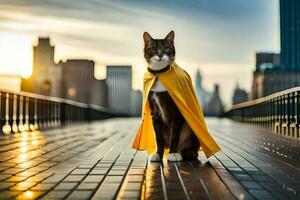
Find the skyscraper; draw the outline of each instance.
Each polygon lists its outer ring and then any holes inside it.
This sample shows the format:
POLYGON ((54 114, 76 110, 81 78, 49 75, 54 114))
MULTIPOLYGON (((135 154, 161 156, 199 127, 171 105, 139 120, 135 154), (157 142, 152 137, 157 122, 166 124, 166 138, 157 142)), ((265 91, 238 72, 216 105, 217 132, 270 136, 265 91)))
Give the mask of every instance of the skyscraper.
POLYGON ((205 110, 205 107, 210 100, 211 100, 212 94, 205 89, 202 84, 202 76, 200 72, 200 70, 197 70, 195 78, 195 88, 198 100, 200 103, 203 110, 205 110))
POLYGON ((276 53, 266 52, 257 52, 256 55, 256 71, 264 71, 264 70, 276 68, 280 66, 280 54, 276 53))
POLYGON ((23 91, 50 96, 59 97, 88 104, 92 104, 104 107, 107 107, 107 86, 105 81, 95 79, 94 74, 94 61, 86 59, 69 59, 65 62, 61 61, 58 63, 54 63, 55 46, 51 44, 49 37, 39 37, 37 44, 33 48, 33 71, 31 76, 27 79, 23 78, 21 84, 21 90, 23 91))
POLYGON ((38 40, 37 45, 33 46, 33 68, 32 75, 27 79, 22 79, 21 88, 22 91, 30 92, 50 96, 59 97, 61 92, 61 67, 55 64, 54 59, 55 46, 52 45, 49 37, 40 37, 38 40))
POLYGON ((79 102, 90 104, 92 99, 93 92, 94 76, 94 65, 95 65, 94 61, 85 59, 70 59, 63 63, 62 66, 62 88, 64 88, 62 92, 62 97, 66 99, 68 99, 79 102))
POLYGON ((207 104, 203 110, 204 114, 207 116, 222 116, 222 115, 224 111, 224 106, 220 97, 219 90, 219 86, 220 85, 216 84, 214 86, 214 91, 210 100, 207 104))
POLYGON ((300 86, 300 0, 280 0, 280 23, 281 45, 280 63, 280 67, 276 66, 279 60, 277 54, 271 53, 258 53, 256 61, 256 69, 253 74, 253 82, 252 86, 251 99, 254 99, 262 97, 284 90, 288 89, 293 87, 300 86))
POLYGON ((300 0, 280 0, 280 22, 281 44, 281 63, 284 69, 290 71, 300 71, 300 0))
POLYGON ((131 103, 131 99, 132 77, 132 71, 131 66, 107 66, 107 78, 106 80, 108 88, 108 107, 113 110, 121 113, 128 114, 130 113, 131 103))
POLYGON ((233 105, 248 101, 248 94, 245 90, 240 88, 238 84, 237 84, 235 89, 234 92, 232 99, 232 103, 233 105))

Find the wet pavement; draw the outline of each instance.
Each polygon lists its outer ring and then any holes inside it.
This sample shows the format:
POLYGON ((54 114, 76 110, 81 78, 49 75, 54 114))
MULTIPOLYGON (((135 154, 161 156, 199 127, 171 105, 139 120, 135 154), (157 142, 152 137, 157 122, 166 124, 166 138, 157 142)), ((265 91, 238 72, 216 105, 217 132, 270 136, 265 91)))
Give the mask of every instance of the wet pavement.
POLYGON ((199 157, 199 162, 149 163, 145 152, 138 152, 130 147, 139 123, 139 119, 132 118, 122 119, 112 119, 95 122, 88 124, 78 124, 59 129, 16 134, 0 137, 0 199, 223 199, 300 199, 300 141, 283 137, 248 125, 235 122, 225 119, 207 118, 208 128, 223 150, 208 159, 201 153, 199 157))

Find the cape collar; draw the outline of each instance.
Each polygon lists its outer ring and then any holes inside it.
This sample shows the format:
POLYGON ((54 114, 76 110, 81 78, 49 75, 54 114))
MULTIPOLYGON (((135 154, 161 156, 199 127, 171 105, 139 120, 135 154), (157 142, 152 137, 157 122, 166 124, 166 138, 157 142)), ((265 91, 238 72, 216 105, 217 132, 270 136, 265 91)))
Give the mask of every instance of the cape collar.
POLYGON ((166 71, 170 68, 170 65, 167 65, 167 66, 159 70, 154 70, 148 67, 147 69, 150 73, 155 75, 161 73, 165 72, 166 71))

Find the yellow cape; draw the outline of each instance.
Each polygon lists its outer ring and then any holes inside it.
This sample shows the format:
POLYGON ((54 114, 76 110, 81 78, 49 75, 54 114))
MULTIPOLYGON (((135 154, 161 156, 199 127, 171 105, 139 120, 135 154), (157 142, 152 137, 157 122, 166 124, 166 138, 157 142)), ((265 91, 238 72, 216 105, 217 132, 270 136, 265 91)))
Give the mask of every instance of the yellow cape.
POLYGON ((144 76, 143 97, 143 104, 142 121, 140 126, 135 137, 132 147, 139 150, 147 150, 149 154, 156 151, 156 145, 155 134, 152 122, 151 112, 148 100, 147 99, 149 92, 157 77, 165 87, 181 113, 199 140, 202 148, 207 158, 220 150, 220 148, 210 134, 207 129, 202 110, 198 102, 192 83, 191 79, 187 72, 186 72, 175 63, 166 71, 158 74, 153 74, 147 71, 144 76))

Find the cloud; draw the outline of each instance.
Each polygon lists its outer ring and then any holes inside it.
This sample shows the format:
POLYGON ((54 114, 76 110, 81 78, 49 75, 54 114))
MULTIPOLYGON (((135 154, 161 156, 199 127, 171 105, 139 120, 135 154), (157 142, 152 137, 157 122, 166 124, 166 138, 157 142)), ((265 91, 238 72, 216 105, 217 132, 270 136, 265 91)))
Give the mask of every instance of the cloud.
MULTIPOLYGON (((254 66, 254 52, 261 49, 279 51, 278 21, 276 17, 277 1, 273 0, 193 0, 189 1, 175 0, 162 1, 158 0, 147 1, 133 0, 116 0, 112 1, 102 0, 42 0, 0 0, 0 31, 23 33, 36 37, 40 35, 49 35, 56 45, 57 59, 72 57, 77 57, 93 59, 97 62, 106 64, 117 63, 136 64, 137 79, 142 76, 142 71, 140 66, 144 65, 142 51, 143 45, 141 37, 143 31, 147 30, 157 38, 162 37, 173 28, 176 34, 176 45, 178 62, 185 66, 190 73, 194 73, 199 68, 205 68, 205 76, 209 81, 208 86, 212 87, 213 82, 217 81, 231 90, 236 85, 227 80, 235 80, 235 72, 243 73, 246 78, 240 79, 240 84, 249 87, 249 83, 245 84, 251 77, 251 71, 254 66), (221 79, 222 73, 227 75, 221 79), (230 66, 239 66, 239 69, 230 66), (208 66, 210 70, 206 70, 208 66)), ((226 101, 229 102, 231 95, 225 94, 226 101)), ((141 84, 135 82, 135 86, 141 84)))

